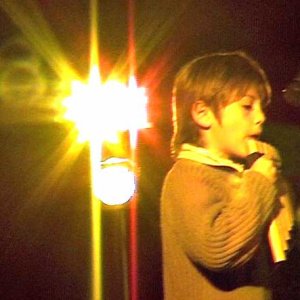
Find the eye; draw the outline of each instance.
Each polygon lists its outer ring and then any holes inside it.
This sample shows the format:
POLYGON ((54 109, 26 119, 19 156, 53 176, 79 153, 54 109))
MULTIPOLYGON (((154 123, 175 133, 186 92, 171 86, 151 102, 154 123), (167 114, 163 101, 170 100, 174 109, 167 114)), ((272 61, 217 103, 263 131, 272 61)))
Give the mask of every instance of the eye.
POLYGON ((243 104, 242 107, 247 111, 251 111, 253 108, 253 104, 243 104))

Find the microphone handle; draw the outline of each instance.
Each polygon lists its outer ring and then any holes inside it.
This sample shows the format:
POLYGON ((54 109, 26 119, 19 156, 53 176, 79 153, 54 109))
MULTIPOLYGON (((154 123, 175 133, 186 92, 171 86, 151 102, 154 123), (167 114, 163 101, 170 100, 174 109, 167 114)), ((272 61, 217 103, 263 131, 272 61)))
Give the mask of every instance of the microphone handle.
POLYGON ((246 162, 245 167, 246 165, 246 169, 250 169, 252 165, 253 165, 256 160, 264 155, 263 153, 255 152, 247 156, 246 162))

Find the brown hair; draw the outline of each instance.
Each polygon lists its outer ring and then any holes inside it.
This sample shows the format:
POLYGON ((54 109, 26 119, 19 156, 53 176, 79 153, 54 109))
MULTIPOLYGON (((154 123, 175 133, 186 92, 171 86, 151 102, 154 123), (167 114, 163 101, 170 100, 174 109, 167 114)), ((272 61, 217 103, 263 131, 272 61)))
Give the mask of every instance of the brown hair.
POLYGON ((265 72, 256 61, 242 51, 236 51, 234 52, 214 53, 199 57, 191 61, 181 68, 176 77, 173 89, 172 103, 173 117, 173 135, 171 148, 173 155, 177 154, 182 143, 189 143, 197 145, 199 137, 198 127, 193 120, 191 114, 192 105, 197 101, 201 100, 212 109, 218 119, 220 110, 231 102, 243 97, 249 88, 254 87, 265 105, 269 104, 271 97, 271 88, 265 72))

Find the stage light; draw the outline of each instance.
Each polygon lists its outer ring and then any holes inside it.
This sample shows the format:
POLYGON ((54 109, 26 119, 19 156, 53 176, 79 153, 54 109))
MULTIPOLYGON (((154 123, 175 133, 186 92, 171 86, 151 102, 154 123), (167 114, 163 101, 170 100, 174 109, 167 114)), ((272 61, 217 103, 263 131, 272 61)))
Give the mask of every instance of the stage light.
POLYGON ((75 125, 78 135, 78 140, 82 142, 87 141, 90 143, 91 153, 91 166, 93 193, 96 198, 109 205, 117 205, 127 202, 133 196, 135 189, 135 178, 134 163, 138 129, 150 127, 147 117, 147 101, 146 90, 142 87, 138 87, 134 77, 130 77, 128 84, 116 80, 112 80, 102 83, 98 68, 96 66, 91 69, 89 80, 86 84, 79 81, 73 81, 71 89, 73 93, 62 102, 65 107, 64 118, 70 121, 75 125), (107 141, 110 141, 115 146, 107 148, 107 141), (120 138, 124 132, 127 132, 126 138, 120 138), (114 157, 113 162, 110 157, 114 157), (109 155, 105 154, 109 151, 109 155), (124 165, 124 161, 128 162, 124 165))
POLYGON ((131 199, 135 192, 135 177, 132 169, 131 169, 129 161, 125 159, 115 158, 111 158, 106 161, 102 163, 96 175, 96 181, 100 181, 95 187, 95 196, 99 199, 104 203, 108 205, 120 205, 125 203, 131 199))
POLYGON ((132 132, 142 128, 150 127, 147 117, 147 101, 146 90, 142 87, 138 87, 134 78, 130 78, 128 85, 116 80, 111 80, 101 84, 100 76, 94 71, 96 67, 94 67, 91 72, 89 82, 85 84, 79 81, 72 81, 72 94, 63 101, 63 105, 66 109, 64 118, 75 123, 78 131, 78 140, 82 142, 90 140, 99 137, 103 140, 110 140, 114 139, 118 131, 130 130, 132 132))

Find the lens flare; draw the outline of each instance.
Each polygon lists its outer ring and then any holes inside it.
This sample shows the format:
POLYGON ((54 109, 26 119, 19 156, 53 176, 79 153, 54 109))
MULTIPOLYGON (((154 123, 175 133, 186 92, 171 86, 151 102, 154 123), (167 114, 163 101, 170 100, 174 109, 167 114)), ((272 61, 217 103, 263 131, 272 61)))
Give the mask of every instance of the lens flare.
MULTIPOLYGON (((108 205, 120 205, 125 203, 130 200, 133 195, 135 191, 135 177, 133 172, 128 167, 117 162, 115 162, 106 167, 98 170, 97 178, 99 181, 99 185, 96 185, 95 189, 95 193, 98 198, 104 203, 108 205)), ((118 161, 118 159, 114 159, 114 161, 118 161)))
POLYGON ((145 88, 138 87, 134 78, 131 78, 128 85, 118 81, 114 80, 109 81, 104 84, 96 81, 97 75, 92 70, 91 78, 87 84, 77 81, 72 82, 72 94, 62 102, 66 109, 64 118, 75 123, 79 134, 79 141, 85 141, 90 140, 97 136, 104 140, 109 140, 114 139, 118 131, 122 131, 129 130, 133 131, 150 126, 147 120, 147 98, 145 88))

